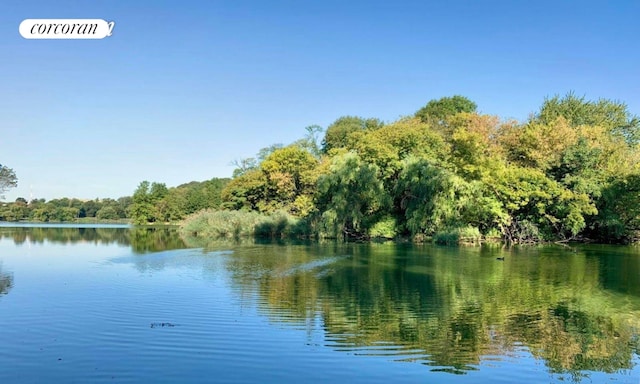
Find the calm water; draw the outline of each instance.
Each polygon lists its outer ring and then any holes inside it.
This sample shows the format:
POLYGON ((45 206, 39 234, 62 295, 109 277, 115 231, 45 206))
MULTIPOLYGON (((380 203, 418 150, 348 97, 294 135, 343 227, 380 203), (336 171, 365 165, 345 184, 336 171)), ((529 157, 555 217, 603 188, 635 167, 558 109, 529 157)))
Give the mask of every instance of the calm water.
POLYGON ((525 248, 517 250, 494 248, 452 248, 385 244, 357 245, 315 244, 185 243, 171 230, 53 226, 42 228, 0 226, 0 383, 80 382, 281 383, 341 382, 358 383, 539 383, 564 382, 640 384, 640 248, 599 246, 525 248))

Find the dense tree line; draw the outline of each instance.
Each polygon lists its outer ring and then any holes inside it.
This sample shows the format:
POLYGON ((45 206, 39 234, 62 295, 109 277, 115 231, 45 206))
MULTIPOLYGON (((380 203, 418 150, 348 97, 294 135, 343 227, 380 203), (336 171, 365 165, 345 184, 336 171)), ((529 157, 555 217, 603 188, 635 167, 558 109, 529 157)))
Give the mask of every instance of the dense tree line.
POLYGON ((168 189, 164 183, 142 181, 134 192, 130 209, 130 216, 135 224, 164 223, 181 220, 188 215, 201 210, 211 208, 219 208, 222 202, 221 191, 230 179, 215 178, 200 183, 195 181, 168 189))
POLYGON ((476 104, 461 95, 431 101, 415 114, 390 123, 351 116, 341 117, 327 128, 322 142, 318 143, 318 127, 310 127, 306 137, 288 146, 275 145, 261 151, 256 158, 239 161, 233 178, 221 191, 221 208, 228 210, 257 211, 266 214, 283 211, 306 223, 312 234, 327 237, 368 238, 374 236, 392 237, 401 236, 422 239, 444 233, 467 233, 501 238, 514 242, 586 239, 614 242, 634 240, 640 227, 640 122, 623 103, 604 99, 592 101, 571 94, 546 99, 538 111, 524 122, 506 121, 494 116, 477 113, 476 104))
POLYGON ((34 199, 29 202, 25 199, 19 196, 13 203, 7 203, 0 206, 0 221, 28 221, 51 222, 66 222, 91 219, 100 220, 114 220, 127 219, 131 202, 131 197, 122 197, 116 200, 110 198, 90 200, 82 200, 74 198, 68 198, 54 199, 47 201, 44 199, 34 199))
MULTIPOLYGON (((131 220, 135 224, 161 223, 174 222, 182 219, 188 215, 207 208, 219 208, 222 202, 221 191, 230 179, 214 179, 202 182, 194 181, 167 189, 166 184, 144 181, 140 184, 132 196, 127 196, 116 199, 109 198, 90 200, 82 200, 74 198, 53 199, 48 201, 44 199, 34 199, 30 202, 21 197, 10 203, 0 203, 0 221, 72 222, 77 221, 131 220)), ((12 172, 14 185, 17 180, 12 172)))

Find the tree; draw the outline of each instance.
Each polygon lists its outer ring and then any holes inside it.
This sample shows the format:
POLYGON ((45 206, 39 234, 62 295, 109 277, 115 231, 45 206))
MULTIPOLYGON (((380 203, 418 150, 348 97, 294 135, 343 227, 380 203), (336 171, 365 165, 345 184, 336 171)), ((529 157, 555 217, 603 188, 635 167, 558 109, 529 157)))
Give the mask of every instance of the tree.
POLYGON ((367 119, 354 116, 343 116, 338 119, 327 128, 322 145, 322 152, 326 154, 333 149, 342 148, 347 145, 349 135, 355 132, 369 130, 374 130, 383 126, 383 124, 380 120, 371 118, 367 119))
POLYGON ((90 200, 83 202, 80 207, 80 214, 79 212, 80 217, 96 217, 97 212, 101 209, 101 205, 98 201, 94 200, 90 200))
POLYGON ((149 197, 152 202, 156 202, 162 199, 168 194, 168 190, 166 186, 166 185, 167 184, 155 182, 151 184, 150 192, 149 193, 149 197))
POLYGON ((102 220, 114 220, 119 218, 119 217, 118 213, 114 207, 110 206, 106 206, 102 208, 96 213, 96 218, 102 220))
POLYGON ((235 210, 258 210, 260 202, 264 201, 267 181, 263 172, 257 168, 246 172, 239 176, 234 178, 225 186, 221 192, 222 204, 223 208, 235 210))
POLYGON ((49 221, 54 220, 61 222, 69 222, 74 220, 78 217, 79 213, 79 208, 65 207, 61 206, 53 209, 53 214, 49 217, 49 221))
POLYGON ((469 224, 469 215, 464 212, 471 209, 472 186, 460 177, 449 171, 432 165, 426 160, 415 158, 409 158, 404 162, 402 172, 400 173, 395 193, 400 199, 400 207, 404 213, 404 218, 406 222, 406 227, 413 236, 423 234, 432 235, 437 231, 458 226, 469 224))
POLYGON ((389 204, 389 195, 385 193, 382 181, 378 177, 378 170, 376 166, 365 162, 355 153, 349 152, 333 158, 330 173, 320 177, 318 181, 317 204, 322 216, 321 219, 325 234, 331 237, 356 237, 367 236, 369 228, 378 221, 379 216, 385 213, 384 208, 389 204))
POLYGON ((297 141, 293 144, 301 148, 306 150, 319 160, 322 153, 321 147, 318 142, 319 134, 323 132, 323 128, 317 125, 311 125, 313 126, 308 126, 304 129, 307 133, 304 138, 297 141))
POLYGON ((551 123, 559 117, 565 118, 572 127, 583 126, 599 126, 604 128, 611 133, 618 136, 623 137, 626 142, 631 145, 640 142, 640 119, 636 116, 631 114, 624 103, 617 101, 613 101, 606 99, 600 99, 596 101, 589 101, 582 97, 576 96, 573 92, 569 92, 566 96, 562 97, 556 96, 546 99, 535 117, 535 119, 543 123, 551 123))
POLYGON ((14 171, 6 166, 0 164, 0 198, 4 198, 3 193, 12 188, 16 187, 18 180, 14 171))
POLYGON ((528 223, 540 231, 541 235, 549 239, 558 238, 572 238, 582 231, 586 225, 585 217, 597 214, 597 210, 594 204, 586 193, 575 192, 568 189, 560 183, 548 177, 539 169, 509 165, 505 165, 484 177, 483 181, 492 195, 502 206, 501 212, 497 216, 496 223, 505 237, 510 240, 515 240, 514 233, 519 231, 522 223, 528 223))
POLYGON ((118 212, 119 218, 125 218, 129 217, 129 213, 132 202, 133 201, 131 196, 125 196, 117 199, 116 211, 118 212))
POLYGON ((474 102, 463 96, 455 95, 451 97, 444 97, 437 100, 431 100, 423 107, 415 113, 415 116, 425 123, 436 123, 441 124, 449 117, 462 112, 472 113, 477 111, 477 106, 474 102))
POLYGON ((304 199, 300 200, 301 196, 312 196, 317 174, 315 170, 318 165, 318 160, 306 150, 294 145, 275 150, 262 163, 260 167, 267 179, 266 199, 262 204, 262 211, 268 212, 283 209, 295 215, 300 215, 302 210, 307 212, 311 209, 305 204, 311 199, 304 199))
POLYGON ((608 186, 603 189, 602 196, 598 202, 598 215, 593 222, 592 233, 600 239, 597 240, 609 242, 630 241, 637 240, 637 234, 640 229, 640 190, 640 174, 634 174, 623 177, 616 177, 608 186))
POLYGON ((154 208, 150 193, 150 183, 147 181, 142 181, 134 193, 131 208, 131 216, 135 224, 144 224, 156 221, 155 206, 154 208))
POLYGON ((497 141, 497 133, 505 127, 511 127, 511 122, 501 123, 497 117, 488 115, 481 115, 474 113, 461 112, 449 118, 445 138, 451 145, 451 158, 450 163, 455 166, 455 171, 467 179, 479 179, 482 173, 493 167, 495 163, 504 161, 504 156, 502 148, 497 141))
POLYGON ((386 185, 390 188, 402 166, 401 161, 411 156, 415 156, 435 162, 444 160, 447 156, 448 149, 442 136, 417 118, 404 118, 375 130, 353 132, 348 139, 347 148, 356 152, 363 161, 377 165, 380 178, 385 181, 386 185))
POLYGON ((233 178, 238 177, 244 174, 249 171, 257 168, 258 164, 257 160, 254 158, 244 158, 246 159, 235 160, 230 164, 236 167, 233 172, 232 176, 233 178))

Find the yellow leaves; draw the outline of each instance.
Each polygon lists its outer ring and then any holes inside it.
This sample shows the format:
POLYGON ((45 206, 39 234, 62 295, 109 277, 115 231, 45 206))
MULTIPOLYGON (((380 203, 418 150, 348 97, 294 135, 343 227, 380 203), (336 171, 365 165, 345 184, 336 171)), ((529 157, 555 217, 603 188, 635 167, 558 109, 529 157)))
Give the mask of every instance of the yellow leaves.
POLYGON ((312 170, 317 164, 317 160, 307 151, 296 146, 289 146, 275 150, 265 159, 260 166, 262 170, 269 174, 276 172, 283 172, 293 174, 299 174, 306 171, 312 170))
MULTIPOLYGON (((638 148, 628 146, 623 138, 613 135, 604 126, 585 125, 573 126, 565 119, 560 117, 550 122, 533 121, 521 126, 515 125, 501 129, 498 136, 498 141, 506 153, 507 160, 521 166, 541 169, 546 172, 554 167, 563 166, 563 157, 570 151, 574 151, 578 148, 585 153, 590 153, 589 159, 594 171, 611 175, 626 174, 640 169, 640 152, 638 148)), ((579 164, 564 164, 577 169, 579 164)))
POLYGON ((364 161, 378 165, 380 176, 386 180, 397 174, 401 168, 401 161, 410 156, 414 156, 436 162, 444 161, 449 151, 445 142, 441 136, 428 125, 415 118, 403 118, 396 122, 384 126, 373 131, 359 131, 350 135, 348 148, 354 150, 364 161))
POLYGON ((296 193, 296 186, 293 178, 291 174, 280 172, 273 172, 269 174, 269 178, 270 184, 274 190, 274 193, 281 199, 288 200, 293 199, 296 193))
POLYGON ((301 217, 305 217, 313 213, 316 209, 313 199, 310 195, 301 195, 296 197, 292 205, 292 213, 296 215, 301 217))
POLYGON ((496 140, 501 125, 498 117, 487 115, 481 115, 470 113, 460 113, 448 119, 448 128, 449 138, 452 148, 452 160, 457 167, 459 172, 466 176, 476 179, 480 177, 480 173, 489 169, 496 160, 502 161, 503 155, 502 149, 496 140))
POLYGON ((579 136, 575 129, 571 127, 564 118, 559 118, 553 122, 548 124, 536 122, 530 122, 523 126, 513 126, 507 129, 502 130, 499 141, 506 151, 509 160, 521 165, 546 170, 553 164, 557 163, 561 155, 569 146, 574 145, 577 141, 579 136))

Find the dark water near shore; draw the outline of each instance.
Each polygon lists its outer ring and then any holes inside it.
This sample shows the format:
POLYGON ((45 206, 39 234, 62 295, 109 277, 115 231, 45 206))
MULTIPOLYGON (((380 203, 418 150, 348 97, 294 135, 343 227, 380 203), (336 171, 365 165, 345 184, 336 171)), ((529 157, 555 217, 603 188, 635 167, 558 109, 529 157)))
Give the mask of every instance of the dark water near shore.
POLYGON ((0 383, 79 382, 242 382, 459 383, 537 383, 566 382, 640 384, 640 247, 612 246, 542 247, 507 249, 499 247, 454 248, 389 244, 279 243, 206 243, 181 240, 171 228, 143 229, 120 227, 13 227, 0 225, 0 383))

